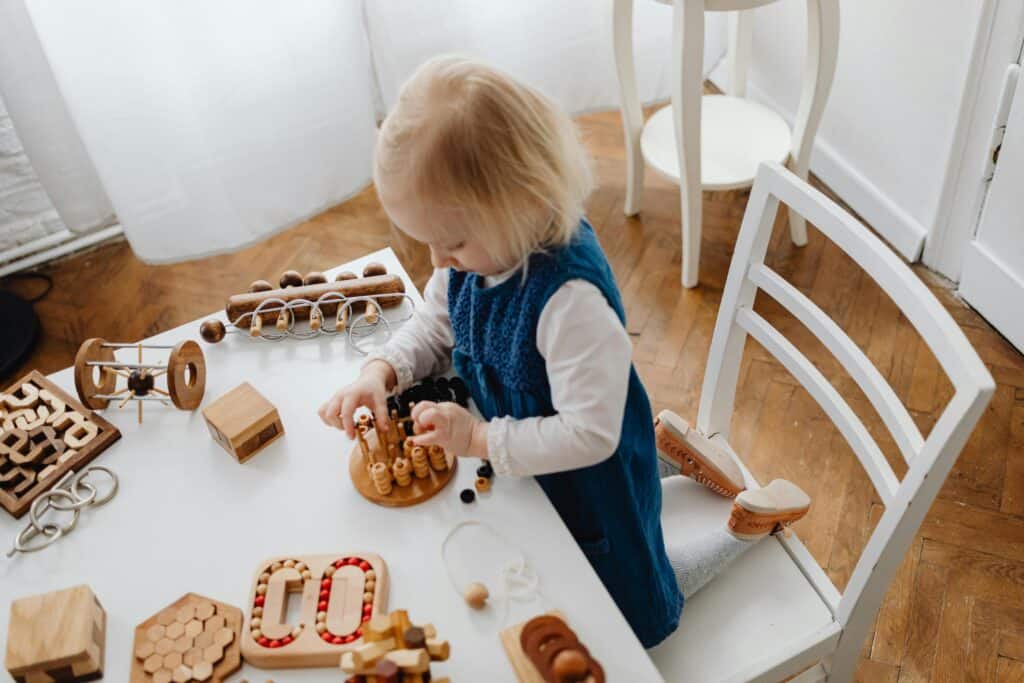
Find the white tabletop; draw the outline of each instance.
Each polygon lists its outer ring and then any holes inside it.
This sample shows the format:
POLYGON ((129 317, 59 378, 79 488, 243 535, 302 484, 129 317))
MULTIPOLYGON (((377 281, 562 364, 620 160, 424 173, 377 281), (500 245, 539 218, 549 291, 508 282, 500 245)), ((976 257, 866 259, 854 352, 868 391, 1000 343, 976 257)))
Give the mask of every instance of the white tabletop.
MULTIPOLYGON (((536 481, 496 477, 492 492, 467 506, 459 500, 459 490, 472 486, 478 460, 462 458, 455 481, 434 498, 414 507, 391 509, 373 505, 354 491, 346 463, 353 444, 343 433, 322 426, 315 411, 330 393, 356 377, 362 358, 339 337, 265 342, 230 335, 218 345, 202 344, 208 369, 204 406, 240 383, 248 380, 278 408, 287 434, 241 466, 210 438, 199 409, 189 413, 147 402, 144 423, 138 426, 133 405, 119 411, 112 405, 102 414, 122 431, 122 439, 94 461, 118 472, 121 492, 104 507, 84 510, 74 532, 41 552, 0 559, 0 642, 6 642, 8 605, 13 598, 88 583, 108 612, 105 681, 128 681, 134 626, 187 592, 196 592, 245 609, 253 573, 264 558, 289 554, 376 552, 384 558, 391 574, 388 607, 407 609, 413 623, 433 623, 451 646, 451 659, 433 665, 434 677, 450 675, 455 682, 516 680, 499 641, 498 629, 552 608, 561 610, 583 642, 602 663, 610 681, 646 682, 663 680, 536 481), (511 603, 506 615, 500 595, 492 595, 492 605, 479 613, 468 608, 447 577, 440 553, 442 540, 457 523, 477 519, 501 531, 513 549, 477 527, 464 527, 449 543, 449 558, 458 585, 481 580, 496 594, 501 592, 500 566, 521 551, 539 577, 543 598, 525 604, 511 603)), ((279 670, 265 673, 247 664, 233 679, 338 682, 342 676, 337 669, 279 670)), ((379 261, 405 278, 408 292, 419 302, 419 295, 389 248, 335 269, 359 271, 367 261, 379 261)), ((152 343, 173 343, 198 336, 199 320, 150 338, 152 343)), ((25 523, 0 513, 0 556, 25 523)), ((50 377, 74 396, 72 370, 66 369, 50 377)))

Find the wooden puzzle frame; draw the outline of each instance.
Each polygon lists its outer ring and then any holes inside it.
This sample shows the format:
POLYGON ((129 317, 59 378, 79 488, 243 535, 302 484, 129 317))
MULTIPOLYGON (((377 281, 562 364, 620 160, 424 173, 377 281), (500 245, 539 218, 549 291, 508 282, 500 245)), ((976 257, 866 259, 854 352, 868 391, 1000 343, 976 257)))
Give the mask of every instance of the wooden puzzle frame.
POLYGON ((0 487, 0 505, 17 519, 23 516, 36 498, 55 484, 66 472, 79 469, 93 460, 122 436, 116 427, 72 397, 38 371, 33 370, 9 386, 0 396, 0 480, 21 477, 24 490, 14 494, 0 487), (39 463, 32 463, 32 452, 42 449, 39 463), (30 472, 33 482, 29 487, 23 484, 28 477, 26 471, 30 472), (32 387, 31 395, 25 395, 24 384, 32 387), (96 433, 89 437, 94 428, 96 433))
POLYGON ((251 589, 241 647, 242 655, 247 662, 263 668, 294 668, 337 667, 342 654, 363 644, 363 628, 371 618, 387 611, 388 575, 386 564, 380 556, 370 553, 317 555, 291 555, 272 558, 260 563, 251 589), (285 624, 289 594, 301 593, 298 625, 285 624))

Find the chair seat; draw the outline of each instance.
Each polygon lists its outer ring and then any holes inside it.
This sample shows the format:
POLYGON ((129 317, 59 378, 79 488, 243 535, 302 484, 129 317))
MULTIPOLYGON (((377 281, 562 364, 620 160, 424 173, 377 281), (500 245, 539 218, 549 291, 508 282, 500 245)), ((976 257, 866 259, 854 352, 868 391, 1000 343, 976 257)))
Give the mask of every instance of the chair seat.
MULTIPOLYGON (((677 631, 649 652, 666 681, 722 681, 736 679, 756 663, 784 661, 788 652, 794 653, 812 646, 816 637, 824 641, 836 634, 831 612, 781 544, 773 537, 761 541, 686 602, 677 631)), ((663 500, 662 523, 667 546, 721 528, 727 520, 732 502, 710 492, 692 480, 678 476, 662 480, 663 500)))

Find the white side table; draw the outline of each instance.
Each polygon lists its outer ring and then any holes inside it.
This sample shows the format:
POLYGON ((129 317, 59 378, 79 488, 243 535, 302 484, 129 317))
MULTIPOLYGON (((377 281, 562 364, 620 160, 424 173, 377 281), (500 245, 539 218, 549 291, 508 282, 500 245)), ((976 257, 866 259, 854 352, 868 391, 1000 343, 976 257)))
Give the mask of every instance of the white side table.
MULTIPOLYGON (((702 216, 702 190, 728 190, 750 187, 761 161, 790 162, 791 169, 803 179, 807 178, 811 149, 832 84, 837 58, 839 34, 839 0, 808 0, 808 47, 801 98, 792 132, 783 118, 773 110, 745 98, 747 74, 750 53, 752 9, 778 0, 657 0, 673 6, 672 89, 671 104, 656 112, 645 125, 637 91, 632 42, 633 0, 614 0, 614 47, 624 125, 627 166, 626 215, 635 215, 640 211, 645 163, 680 186, 682 246, 682 285, 693 288, 698 282, 702 216), (703 95, 704 11, 734 11, 730 21, 730 89, 727 95, 703 95)), ((805 220, 790 212, 791 238, 799 247, 807 243, 805 220)))

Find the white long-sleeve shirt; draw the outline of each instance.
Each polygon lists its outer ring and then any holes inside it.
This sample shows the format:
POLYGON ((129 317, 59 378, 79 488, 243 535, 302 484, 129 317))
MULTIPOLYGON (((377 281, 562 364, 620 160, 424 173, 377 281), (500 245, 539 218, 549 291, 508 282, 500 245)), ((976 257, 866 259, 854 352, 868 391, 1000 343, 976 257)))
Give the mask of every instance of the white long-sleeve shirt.
MULTIPOLYGON (((529 476, 575 469, 597 464, 611 455, 618 446, 627 396, 632 350, 630 339, 616 314, 598 288, 585 280, 571 280, 560 287, 549 299, 539 317, 535 343, 546 364, 555 415, 522 419, 499 417, 491 420, 488 432, 488 456, 496 474, 529 476)), ((448 269, 436 269, 424 291, 425 303, 418 307, 413 318, 400 328, 384 349, 369 358, 387 361, 396 371, 398 392, 424 377, 444 372, 450 366, 454 337, 448 312, 448 269)), ((487 287, 497 285, 517 273, 511 272, 484 279, 487 287)))

